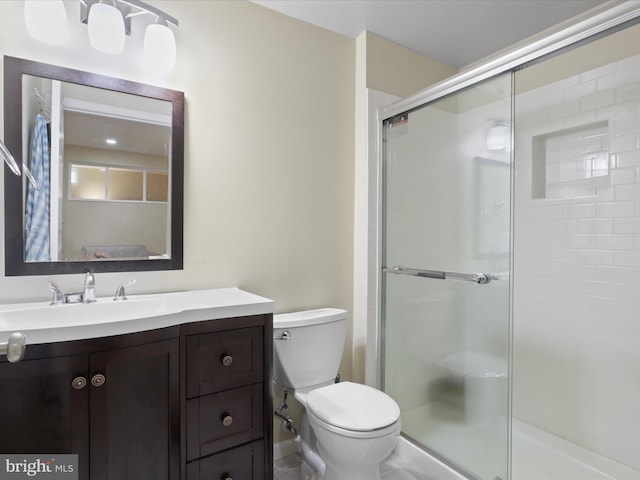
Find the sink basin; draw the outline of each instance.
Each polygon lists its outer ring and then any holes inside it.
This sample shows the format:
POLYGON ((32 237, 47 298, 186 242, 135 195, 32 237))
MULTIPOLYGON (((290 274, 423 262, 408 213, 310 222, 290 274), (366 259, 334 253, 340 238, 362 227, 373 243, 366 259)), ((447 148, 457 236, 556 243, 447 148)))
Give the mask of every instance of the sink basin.
POLYGON ((123 301, 113 301, 112 297, 98 298, 96 303, 51 305, 48 302, 0 305, 0 342, 5 341, 13 331, 23 332, 27 338, 27 344, 47 343, 124 334, 176 325, 184 323, 267 313, 273 313, 274 306, 273 301, 235 288, 202 290, 141 295, 128 295, 128 299, 123 301))

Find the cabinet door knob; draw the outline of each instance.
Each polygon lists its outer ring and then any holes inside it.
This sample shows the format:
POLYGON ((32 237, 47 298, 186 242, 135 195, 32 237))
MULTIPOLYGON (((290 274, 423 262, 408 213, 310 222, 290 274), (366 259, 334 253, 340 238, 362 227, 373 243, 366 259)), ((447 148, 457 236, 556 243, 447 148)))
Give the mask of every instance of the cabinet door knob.
POLYGON ((86 378, 82 376, 77 376, 79 377, 75 377, 72 381, 72 387, 77 390, 81 390, 82 389, 87 385, 87 380, 86 378))
POLYGON ((230 355, 224 355, 222 358, 222 362, 224 366, 228 366, 232 365, 233 361, 233 357, 230 355))
POLYGON ((227 427, 231 426, 233 422, 233 418, 232 416, 227 414, 223 414, 222 419, 222 424, 226 427, 227 427))
POLYGON ((92 377, 91 382, 93 386, 98 387, 102 386, 106 381, 105 375, 101 374, 97 374, 92 377))
POLYGON ((227 473, 225 473, 221 475, 220 479, 223 480, 233 480, 233 478, 227 473))

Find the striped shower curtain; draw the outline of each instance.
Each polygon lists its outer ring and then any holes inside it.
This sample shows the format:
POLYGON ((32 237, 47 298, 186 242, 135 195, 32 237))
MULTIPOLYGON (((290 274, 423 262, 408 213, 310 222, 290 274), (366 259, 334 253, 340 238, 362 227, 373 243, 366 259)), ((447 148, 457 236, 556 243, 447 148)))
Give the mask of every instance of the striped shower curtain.
POLYGON ((36 120, 31 140, 30 159, 29 167, 40 188, 39 192, 31 183, 27 182, 27 194, 25 216, 25 261, 50 261, 50 224, 49 202, 50 182, 49 144, 46 118, 39 114, 36 120))

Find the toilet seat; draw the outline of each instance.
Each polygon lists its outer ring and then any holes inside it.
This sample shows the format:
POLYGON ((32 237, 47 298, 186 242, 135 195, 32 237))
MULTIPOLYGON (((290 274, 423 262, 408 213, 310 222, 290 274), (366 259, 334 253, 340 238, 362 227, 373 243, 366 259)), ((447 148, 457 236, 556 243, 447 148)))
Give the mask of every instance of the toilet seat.
POLYGON ((397 404, 391 397, 377 389, 365 385, 348 382, 342 382, 312 390, 306 397, 306 407, 310 414, 326 424, 340 430, 355 432, 372 432, 392 426, 399 420, 400 410, 397 404))

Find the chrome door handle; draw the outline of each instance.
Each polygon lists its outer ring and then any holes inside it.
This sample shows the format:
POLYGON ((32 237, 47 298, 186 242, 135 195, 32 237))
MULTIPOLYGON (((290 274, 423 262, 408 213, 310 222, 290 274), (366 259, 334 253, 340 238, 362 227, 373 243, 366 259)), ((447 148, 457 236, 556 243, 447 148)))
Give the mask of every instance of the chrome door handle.
POLYGON ((280 336, 274 337, 272 338, 275 340, 289 340, 291 337, 291 333, 290 335, 289 331, 284 331, 280 336))
POLYGON ((12 363, 20 361, 24 356, 26 345, 26 336, 20 332, 14 332, 8 338, 7 342, 0 343, 0 355, 6 355, 8 361, 12 363))

